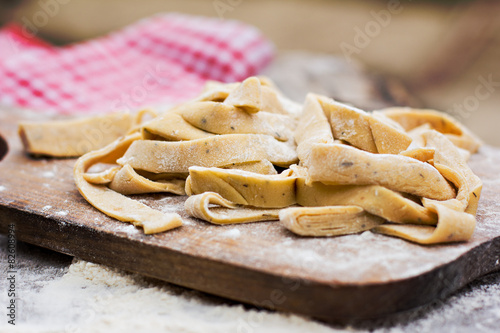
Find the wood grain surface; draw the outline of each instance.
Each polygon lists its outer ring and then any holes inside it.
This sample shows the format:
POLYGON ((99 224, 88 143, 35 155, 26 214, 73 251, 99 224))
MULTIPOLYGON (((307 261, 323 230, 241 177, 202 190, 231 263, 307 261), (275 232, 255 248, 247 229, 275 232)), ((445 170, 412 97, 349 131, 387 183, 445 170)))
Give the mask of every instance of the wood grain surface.
POLYGON ((334 238, 303 238, 290 233, 277 222, 264 222, 238 225, 218 226, 188 217, 183 210, 184 197, 168 195, 141 195, 134 198, 165 212, 178 212, 185 221, 184 226, 169 232, 153 235, 144 235, 142 231, 129 224, 111 219, 90 206, 78 193, 72 178, 73 159, 32 158, 23 152, 17 134, 17 122, 21 119, 46 119, 46 116, 26 111, 2 110, 0 114, 0 133, 6 140, 9 149, 0 164, 0 233, 7 233, 8 224, 15 223, 17 239, 94 262, 104 264, 164 280, 176 284, 261 307, 307 315, 330 322, 345 322, 353 319, 376 318, 413 308, 446 296, 478 277, 500 268, 500 150, 486 146, 470 162, 474 171, 485 183, 479 206, 477 228, 471 241, 452 245, 422 246, 370 232, 334 238))

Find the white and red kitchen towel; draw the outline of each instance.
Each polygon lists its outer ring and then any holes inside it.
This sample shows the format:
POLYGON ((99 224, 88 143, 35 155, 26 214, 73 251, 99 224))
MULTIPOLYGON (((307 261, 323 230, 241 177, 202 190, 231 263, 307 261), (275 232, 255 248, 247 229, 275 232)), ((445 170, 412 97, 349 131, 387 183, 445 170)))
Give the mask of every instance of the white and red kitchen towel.
POLYGON ((54 47, 30 35, 27 30, 15 25, 9 25, 0 30, 0 105, 17 106, 38 110, 49 110, 61 113, 104 112, 119 110, 135 110, 143 106, 177 103, 196 96, 207 79, 227 82, 238 81, 257 73, 269 63, 273 56, 273 44, 262 35, 257 29, 239 22, 177 14, 156 15, 101 38, 63 47, 54 47))

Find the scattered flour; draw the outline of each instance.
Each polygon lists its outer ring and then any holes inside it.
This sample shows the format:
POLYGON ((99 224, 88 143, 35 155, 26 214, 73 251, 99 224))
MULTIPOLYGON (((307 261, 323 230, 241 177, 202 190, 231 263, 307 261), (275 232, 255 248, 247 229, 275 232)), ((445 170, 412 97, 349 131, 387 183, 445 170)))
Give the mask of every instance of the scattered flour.
POLYGON ((15 327, 7 327, 1 332, 83 332, 87 333, 98 332, 116 333, 127 332, 177 332, 196 333, 243 332, 313 332, 324 333, 337 331, 319 323, 297 316, 245 308, 241 305, 231 305, 215 301, 209 296, 160 282, 148 280, 138 275, 128 273, 80 260, 74 260, 67 273, 61 278, 45 285, 39 292, 25 291, 22 299, 30 303, 30 311, 21 314, 15 327))
POLYGON ((64 210, 63 211, 59 211, 54 214, 61 216, 65 216, 68 215, 68 211, 64 210))
POLYGON ((6 190, 8 188, 2 185, 0 185, 0 192, 2 192, 6 190))
POLYGON ((233 228, 231 229, 223 232, 218 236, 229 238, 236 238, 240 237, 241 233, 239 229, 233 228))
POLYGON ((46 171, 42 173, 41 176, 45 178, 51 178, 55 176, 54 172, 50 171, 46 171))
POLYGON ((51 209, 53 207, 51 205, 47 205, 43 207, 41 211, 44 212, 45 212, 51 209))

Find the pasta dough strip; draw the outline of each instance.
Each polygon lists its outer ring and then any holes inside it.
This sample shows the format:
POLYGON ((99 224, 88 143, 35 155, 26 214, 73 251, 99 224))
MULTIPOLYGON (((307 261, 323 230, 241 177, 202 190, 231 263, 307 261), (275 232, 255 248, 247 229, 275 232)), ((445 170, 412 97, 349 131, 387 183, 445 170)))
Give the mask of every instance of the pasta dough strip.
POLYGON ((250 114, 241 109, 223 103, 207 102, 189 104, 181 110, 177 111, 188 123, 197 128, 209 133, 218 134, 262 134, 269 135, 280 141, 287 141, 293 138, 293 133, 291 127, 293 124, 288 116, 280 114, 271 113, 263 111, 250 114))
POLYGON ((403 151, 399 153, 399 155, 413 158, 422 162, 426 162, 430 160, 433 160, 435 152, 435 148, 425 148, 421 147, 419 148, 415 148, 403 151))
POLYGON ((256 162, 241 163, 228 165, 223 167, 223 168, 228 169, 234 169, 251 172, 261 174, 265 174, 272 175, 277 174, 277 172, 272 163, 267 160, 264 160, 256 162))
POLYGON ((297 115, 300 108, 298 104, 290 100, 281 94, 271 80, 263 76, 259 77, 251 77, 240 83, 232 83, 226 84, 215 81, 209 81, 206 85, 204 90, 201 95, 194 99, 193 102, 206 101, 223 102, 228 105, 239 107, 250 113, 255 113, 261 111, 287 115, 297 115), (257 86, 257 83, 260 84, 260 90, 257 86), (245 92, 245 90, 250 90, 250 92, 245 92))
POLYGON ((335 139, 343 140, 360 149, 373 153, 396 154, 407 149, 412 140, 400 125, 381 115, 371 114, 353 107, 337 102, 332 99, 317 95, 318 100, 327 117, 329 119, 333 134, 335 139))
POLYGON ((116 162, 121 165, 130 164, 133 168, 156 173, 175 172, 173 173, 188 172, 189 167, 194 165, 208 167, 221 167, 231 165, 235 163, 257 162, 266 159, 275 165, 287 166, 296 162, 297 156, 293 144, 278 141, 266 135, 248 134, 232 134, 230 135, 217 135, 202 139, 176 142, 164 141, 140 140, 133 142, 123 157, 116 162))
POLYGON ((431 128, 443 134, 454 144, 458 147, 465 149, 473 153, 477 152, 482 143, 480 139, 472 133, 464 126, 452 117, 442 112, 428 109, 415 109, 404 107, 395 107, 373 112, 376 113, 381 113, 399 123, 406 131, 410 131, 422 125, 427 124, 431 128))
POLYGON ((237 170, 228 170, 215 168, 189 167, 190 175, 186 183, 186 191, 189 195, 194 194, 200 194, 204 192, 215 192, 231 202, 242 205, 247 205, 264 208, 283 208, 295 204, 295 177, 291 177, 286 175, 263 175, 237 170))
POLYGON ((454 210, 433 200, 424 201, 424 206, 436 212, 438 216, 438 223, 436 227, 427 226, 405 225, 393 225, 385 224, 371 229, 375 232, 401 238, 420 244, 431 244, 466 241, 471 238, 475 228, 476 221, 474 216, 467 213, 454 210))
POLYGON ((214 134, 206 132, 195 127, 189 123, 179 114, 169 110, 168 112, 150 121, 142 126, 141 129, 142 135, 145 140, 164 140, 173 141, 192 140, 206 138, 214 135, 214 134))
POLYGON ((177 179, 154 181, 151 180, 138 174, 130 165, 126 164, 117 172, 109 185, 110 189, 122 194, 128 195, 129 194, 138 194, 151 193, 166 192, 184 196, 185 179, 177 179))
POLYGON ((76 157, 105 146, 127 133, 133 125, 132 117, 127 113, 116 113, 108 115, 88 117, 80 119, 61 120, 42 122, 20 122, 18 132, 26 151, 32 154, 46 155, 57 157, 76 157))
POLYGON ((295 132, 295 139, 297 143, 297 153, 300 160, 301 161, 307 160, 311 150, 312 145, 318 143, 324 143, 329 144, 334 142, 332 131, 327 118, 324 113, 322 108, 314 94, 308 94, 305 101, 302 114, 297 125, 295 132))
POLYGON ((156 233, 172 229, 182 225, 182 221, 179 215, 171 213, 165 214, 159 211, 153 209, 135 200, 126 197, 110 189, 103 185, 95 185, 86 181, 84 177, 86 170, 96 163, 114 163, 119 156, 121 156, 130 145, 141 137, 139 133, 135 133, 112 143, 104 148, 86 154, 79 158, 76 163, 74 169, 74 178, 78 189, 82 196, 93 206, 107 215, 124 222, 129 222, 135 225, 143 228, 146 234, 156 233))
POLYGON ((250 77, 242 82, 233 90, 230 93, 224 101, 225 105, 231 105, 237 107, 246 112, 251 113, 255 113, 259 112, 262 108, 262 95, 261 84, 258 78, 254 77, 250 77))
POLYGON ((308 167, 310 181, 318 181, 331 185, 348 184, 367 185, 371 184, 384 186, 395 191, 410 193, 415 195, 438 200, 447 200, 455 197, 455 190, 437 170, 429 164, 405 156, 388 154, 372 154, 349 146, 338 144, 316 144, 312 149, 310 157, 304 164, 308 167))
POLYGON ((299 207, 287 208, 280 211, 279 216, 281 224, 294 233, 305 236, 336 236, 356 233, 369 230, 383 223, 383 219, 370 214, 365 211, 360 207, 356 206, 330 206, 328 207, 299 207))
POLYGON ((431 211, 391 190, 381 186, 375 185, 326 185, 319 182, 315 182, 307 185, 305 177, 296 179, 296 192, 297 203, 302 206, 308 207, 323 206, 345 206, 355 205, 362 208, 371 214, 379 216, 391 222, 432 225, 436 225, 437 221, 436 215, 431 211))
POLYGON ((116 174, 121 168, 122 167, 113 167, 98 173, 85 173, 83 176, 86 181, 93 184, 98 185, 105 185, 111 183, 111 182, 116 174))
POLYGON ((460 184, 454 184, 459 188, 459 192, 465 192, 463 196, 467 196, 462 200, 466 212, 475 215, 476 213, 479 200, 482 188, 482 182, 472 171, 461 153, 448 137, 436 131, 432 130, 423 133, 423 136, 426 142, 426 146, 434 148, 436 151, 434 158, 434 163, 443 165, 458 172, 466 180, 460 184))
POLYGON ((262 209, 258 208, 242 207, 227 200, 218 194, 213 192, 205 192, 201 194, 192 196, 187 199, 185 203, 186 212, 190 215, 215 224, 223 224, 242 223, 277 220, 279 219, 279 209, 262 209), (218 205, 223 207, 209 207, 210 204, 218 205))

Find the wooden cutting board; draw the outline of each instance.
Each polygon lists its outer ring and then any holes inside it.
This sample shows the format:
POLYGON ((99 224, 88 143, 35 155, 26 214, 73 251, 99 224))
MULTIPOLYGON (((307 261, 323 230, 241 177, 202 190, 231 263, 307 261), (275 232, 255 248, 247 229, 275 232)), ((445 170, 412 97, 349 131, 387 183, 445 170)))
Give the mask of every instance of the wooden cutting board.
MULTIPOLYGON (((184 226, 169 232, 153 235, 144 235, 142 231, 132 225, 109 218, 92 207, 78 193, 72 178, 73 159, 31 158, 23 152, 17 134, 17 122, 21 119, 48 118, 25 111, 2 110, 0 114, 0 134, 7 140, 8 152, 0 163, 0 233, 7 233, 9 223, 15 223, 17 239, 87 260, 131 271, 216 295, 266 308, 302 314, 331 322, 345 322, 356 319, 377 318, 413 308, 446 296, 480 276, 500 268, 500 149, 485 146, 469 162, 474 171, 483 180, 484 185, 477 216, 477 228, 470 242, 451 245, 421 246, 398 239, 368 232, 335 238, 307 238, 299 237, 286 230, 277 222, 264 222, 238 225, 218 226, 188 217, 183 210, 184 197, 168 195, 142 195, 135 198, 159 210, 178 213, 184 218, 184 226)), ((0 156, 6 152, 5 145, 0 139, 0 156)))

